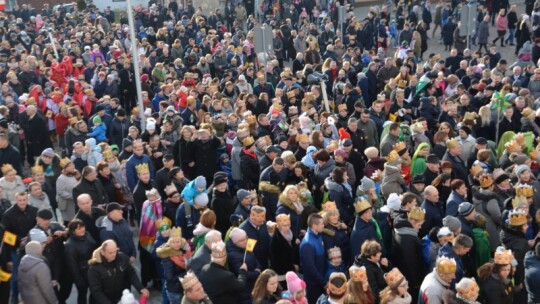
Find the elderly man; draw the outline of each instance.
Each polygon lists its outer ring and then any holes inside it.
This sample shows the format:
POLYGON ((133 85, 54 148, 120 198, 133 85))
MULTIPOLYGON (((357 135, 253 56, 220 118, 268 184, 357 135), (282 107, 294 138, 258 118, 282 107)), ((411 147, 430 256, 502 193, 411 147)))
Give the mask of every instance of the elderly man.
POLYGON ((180 279, 184 292, 184 296, 180 304, 212 304, 212 302, 206 293, 202 285, 198 279, 194 274, 190 272, 180 279))
POLYGON ((129 257, 130 263, 134 263, 137 252, 133 239, 132 233, 127 223, 123 217, 123 207, 117 203, 109 203, 106 208, 107 216, 99 219, 96 223, 100 230, 100 240, 104 242, 108 240, 113 240, 115 248, 118 243, 121 252, 129 257))
POLYGON ((442 298, 444 291, 450 288, 451 282, 455 279, 456 275, 455 275, 457 266, 455 260, 444 256, 437 258, 436 266, 431 273, 427 275, 421 285, 419 298, 425 300, 418 303, 443 303, 442 298))
POLYGON ((420 207, 425 210, 426 213, 425 220, 419 232, 419 237, 422 238, 429 233, 430 230, 434 227, 443 227, 442 221, 444 214, 441 204, 439 202, 439 191, 435 187, 430 185, 425 188, 424 193, 424 201, 420 207))
POLYGON ((75 219, 79 219, 85 223, 86 230, 88 231, 94 240, 99 240, 100 238, 99 228, 95 224, 97 220, 101 217, 105 215, 104 209, 93 206, 92 198, 88 193, 82 193, 77 198, 77 206, 79 210, 75 215, 75 219))
POLYGON ((190 265, 190 270, 194 272, 197 276, 199 274, 204 265, 210 263, 211 259, 211 248, 213 243, 216 243, 222 240, 222 233, 216 230, 212 230, 207 232, 205 236, 205 241, 204 246, 201 246, 195 253, 192 258, 190 265))

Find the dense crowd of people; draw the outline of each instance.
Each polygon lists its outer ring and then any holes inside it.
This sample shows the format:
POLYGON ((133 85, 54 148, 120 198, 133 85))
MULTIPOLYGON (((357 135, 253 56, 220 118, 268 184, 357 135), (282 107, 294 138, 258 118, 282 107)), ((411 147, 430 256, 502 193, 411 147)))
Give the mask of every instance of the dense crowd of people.
POLYGON ((396 1, 369 8, 366 16, 355 16, 352 3, 341 1, 278 0, 261 2, 229 0, 223 9, 204 11, 188 1, 151 2, 134 10, 137 41, 131 41, 126 13, 98 9, 91 0, 52 10, 47 3, 38 11, 26 3, 0 15, 0 237, 0 303, 52 304, 69 302, 75 284, 77 303, 145 303, 160 294, 162 304, 386 303, 540 303, 540 98, 540 2, 526 0, 524 14, 506 1, 467 2, 451 1, 396 1), (254 28, 264 23, 272 27, 272 51, 256 54, 254 28), (476 5, 476 30, 470 41, 461 29, 460 12, 465 5, 476 5), (502 47, 515 46, 516 58, 502 58, 496 42, 502 47), (431 53, 427 43, 444 43, 448 54, 431 53), (137 106, 136 82, 141 82, 143 113, 137 106), (134 78, 133 61, 139 62, 141 79, 134 78), (346 6, 345 23, 339 24, 340 6, 346 6), (493 26, 498 36, 488 36, 493 26), (468 43, 479 50, 466 49, 468 43))

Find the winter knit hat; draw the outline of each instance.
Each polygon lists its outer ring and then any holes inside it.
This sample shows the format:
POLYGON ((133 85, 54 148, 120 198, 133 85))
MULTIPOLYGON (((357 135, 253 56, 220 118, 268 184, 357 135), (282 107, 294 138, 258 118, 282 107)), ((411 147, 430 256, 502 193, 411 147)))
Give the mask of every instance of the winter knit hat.
POLYGON ((236 244, 247 236, 245 231, 239 228, 236 228, 236 227, 232 229, 230 235, 230 239, 236 244))
POLYGON ((48 158, 53 158, 54 156, 54 150, 51 148, 46 148, 46 149, 42 151, 41 156, 50 157, 48 158))
POLYGON ((42 244, 36 241, 30 241, 30 242, 26 244, 25 249, 26 254, 32 255, 34 256, 38 256, 38 257, 42 255, 42 244))
POLYGON ((198 176, 195 180, 195 186, 198 188, 206 188, 206 180, 204 176, 198 176))
POLYGON ((365 193, 369 191, 369 189, 374 188, 375 188, 375 182, 369 178, 365 176, 361 179, 361 183, 357 190, 359 190, 363 191, 365 193))
POLYGON ((291 298, 295 299, 298 292, 306 288, 306 285, 304 281, 299 278, 295 272, 290 271, 286 273, 286 277, 287 287, 289 292, 291 296, 291 298))
POLYGON ((40 229, 36 228, 30 230, 29 235, 31 241, 35 241, 41 243, 45 242, 47 239, 47 237, 44 231, 40 229))
POLYGON ((474 208, 474 206, 469 202, 462 202, 458 207, 458 211, 459 215, 466 216, 467 216, 473 212, 474 208))
POLYGON ((401 200, 399 196, 395 193, 391 193, 388 198, 387 203, 388 208, 392 209, 393 210, 399 210, 401 206, 401 200))
POLYGON ((126 138, 124 138, 122 142, 122 148, 125 149, 125 148, 133 145, 132 141, 126 138))
POLYGON ((94 125, 99 124, 103 123, 102 122, 102 120, 100 116, 98 115, 96 115, 93 119, 92 121, 94 125))
POLYGON ((519 177, 522 173, 526 171, 530 171, 530 168, 526 165, 520 165, 515 168, 515 172, 516 176, 518 176, 519 177))
POLYGON ((239 189, 237 192, 238 201, 241 202, 250 194, 249 191, 248 191, 244 189, 239 189))
POLYGON ((205 207, 206 207, 209 201, 209 197, 208 196, 205 192, 198 195, 194 198, 194 203, 196 206, 205 207))
POLYGON ((444 218, 443 219, 443 225, 448 228, 456 235, 457 233, 461 228, 461 222, 455 217, 449 215, 444 218))

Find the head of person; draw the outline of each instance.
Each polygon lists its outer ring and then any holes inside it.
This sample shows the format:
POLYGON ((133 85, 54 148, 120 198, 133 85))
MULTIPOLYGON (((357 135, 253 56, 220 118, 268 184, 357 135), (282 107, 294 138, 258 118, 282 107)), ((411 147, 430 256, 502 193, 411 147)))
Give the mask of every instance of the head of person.
POLYGON ((212 244, 217 242, 222 241, 222 235, 220 231, 216 230, 211 230, 205 234, 205 247, 206 245, 208 249, 211 249, 212 244))
POLYGON ((205 292, 203 286, 197 278, 194 273, 189 272, 182 278, 180 278, 180 282, 184 291, 184 295, 186 299, 192 302, 197 303, 201 301, 206 297, 205 292))
POLYGON ((78 219, 73 219, 75 220, 70 221, 67 227, 69 236, 80 237, 84 236, 86 232, 86 226, 84 222, 82 220, 78 219))
POLYGON ((114 202, 107 204, 106 209, 107 216, 112 220, 112 221, 117 222, 123 219, 123 207, 119 204, 115 202, 114 202))
POLYGON ((250 211, 250 221, 254 226, 259 227, 263 225, 265 223, 266 219, 266 208, 261 206, 253 206, 250 211))
POLYGON ((454 280, 456 276, 455 276, 457 268, 457 264, 455 260, 453 258, 449 258, 445 256, 442 256, 436 259, 436 271, 442 281, 443 281, 447 284, 449 284, 454 280))
POLYGON ((278 293, 280 286, 278 280, 278 275, 274 270, 270 269, 265 269, 267 270, 262 271, 256 281, 253 289, 251 294, 253 299, 254 303, 262 303, 264 298, 270 295, 278 293))
POLYGON ((314 232, 318 234, 322 233, 322 232, 324 228, 324 223, 323 219, 321 215, 316 213, 312 213, 314 214, 309 215, 308 220, 308 227, 314 232))
POLYGON ((115 241, 113 240, 107 240, 102 243, 102 244, 100 248, 100 253, 103 258, 108 262, 112 262, 116 259, 119 249, 115 241))
POLYGON ((431 186, 427 186, 424 190, 424 196, 427 201, 434 203, 438 203, 439 199, 439 192, 436 187, 429 185, 431 186))
POLYGON ((92 213, 91 212, 92 206, 92 200, 89 194, 83 193, 85 194, 80 194, 77 198, 77 205, 79 209, 80 210, 85 213, 88 214, 92 213))
POLYGON ((374 262, 379 262, 380 259, 382 254, 382 248, 380 244, 377 241, 373 240, 367 240, 362 244, 361 249, 361 256, 374 262))
POLYGON ((458 234, 454 239, 452 243, 452 246, 455 253, 459 256, 463 256, 467 254, 469 252, 473 245, 473 240, 468 236, 464 234, 458 234))

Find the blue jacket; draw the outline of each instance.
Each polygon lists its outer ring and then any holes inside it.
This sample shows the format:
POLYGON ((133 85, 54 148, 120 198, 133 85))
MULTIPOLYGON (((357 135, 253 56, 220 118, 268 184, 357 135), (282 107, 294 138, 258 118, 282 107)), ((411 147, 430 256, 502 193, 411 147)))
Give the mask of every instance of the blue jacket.
POLYGON ((107 215, 97 220, 96 224, 100 230, 100 238, 101 242, 108 240, 114 240, 117 244, 121 252, 130 257, 137 257, 137 251, 135 245, 133 241, 133 236, 131 231, 127 222, 123 219, 117 222, 112 221, 107 215))
POLYGON ((107 135, 106 137, 107 132, 107 128, 105 124, 104 125, 103 123, 98 126, 94 126, 93 129, 94 130, 86 135, 89 137, 94 137, 98 142, 102 142, 107 140, 107 135))
POLYGON ((159 94, 155 94, 155 95, 152 100, 152 105, 154 112, 159 112, 159 103, 164 100, 167 100, 167 97, 165 96, 160 96, 159 94))
POLYGON ((239 302, 245 304, 251 304, 251 297, 250 295, 256 281, 259 276, 260 272, 255 271, 255 269, 261 269, 260 265, 255 256, 254 253, 250 252, 245 253, 245 250, 239 247, 233 243, 231 239, 229 239, 226 244, 228 264, 229 266, 229 270, 238 276, 240 267, 244 262, 244 254, 245 256, 245 262, 248 268, 247 273, 246 288, 240 293, 239 298, 239 302))
POLYGON ((457 255, 454 251, 452 247, 452 244, 450 242, 445 244, 439 249, 438 257, 446 256, 446 257, 455 259, 457 265, 456 269, 455 278, 452 282, 451 285, 451 289, 454 290, 456 282, 458 282, 464 277, 465 273, 465 268, 462 260, 460 256, 457 255))
POLYGON ((524 262, 525 272, 525 285, 528 292, 528 301, 534 303, 540 303, 540 258, 535 255, 534 251, 529 251, 525 256, 524 262))
POLYGON ((261 266, 261 269, 265 269, 268 268, 268 264, 270 248, 270 236, 267 230, 266 224, 264 224, 258 229, 254 227, 248 218, 238 227, 245 231, 248 237, 248 238, 257 240, 255 247, 253 252, 258 261, 261 266))
POLYGON ((321 234, 316 234, 309 228, 300 245, 300 261, 303 269, 304 279, 308 288, 313 287, 323 288, 327 282, 324 277, 326 270, 326 257, 324 245, 321 234))
POLYGON ((198 210, 191 206, 189 206, 191 212, 190 216, 186 217, 186 204, 184 201, 177 209, 175 222, 176 226, 182 228, 182 233, 183 237, 187 240, 191 239, 193 236, 193 231, 195 227, 199 222, 202 211, 198 210))
POLYGON ((148 155, 144 154, 140 157, 134 154, 127 160, 126 166, 126 175, 129 188, 133 191, 134 190, 138 180, 136 166, 143 163, 147 163, 149 166, 151 177, 152 180, 154 177, 154 171, 152 167, 152 163, 150 158, 148 155))
POLYGON ((347 268, 346 270, 345 265, 343 262, 339 265, 337 267, 331 264, 330 261, 327 261, 327 266, 325 274, 325 281, 328 281, 332 273, 336 272, 347 273, 347 268))
POLYGON ((367 240, 376 240, 382 247, 382 243, 377 233, 377 229, 373 220, 365 221, 358 216, 356 216, 355 224, 351 233, 350 240, 351 259, 353 259, 360 253, 360 249, 363 243, 367 240))
POLYGON ((419 238, 422 238, 429 233, 430 230, 434 227, 443 227, 442 221, 444 214, 440 205, 442 205, 438 202, 435 204, 426 200, 424 200, 420 207, 426 211, 425 221, 420 230, 418 234, 419 238))
POLYGON ((203 193, 198 191, 197 187, 195 185, 195 180, 192 180, 185 186, 181 193, 181 197, 183 198, 183 201, 188 203, 189 205, 194 206, 194 199, 197 195, 203 193))
POLYGON ((350 265, 348 263, 354 260, 350 258, 350 237, 347 232, 347 229, 339 229, 331 225, 325 225, 325 229, 323 231, 322 235, 326 253, 330 249, 334 247, 340 247, 342 254, 342 259, 346 265, 350 265))
POLYGON ((446 205, 446 216, 450 215, 456 217, 458 216, 458 210, 459 204, 466 201, 466 198, 455 191, 452 191, 447 200, 446 205))

